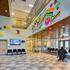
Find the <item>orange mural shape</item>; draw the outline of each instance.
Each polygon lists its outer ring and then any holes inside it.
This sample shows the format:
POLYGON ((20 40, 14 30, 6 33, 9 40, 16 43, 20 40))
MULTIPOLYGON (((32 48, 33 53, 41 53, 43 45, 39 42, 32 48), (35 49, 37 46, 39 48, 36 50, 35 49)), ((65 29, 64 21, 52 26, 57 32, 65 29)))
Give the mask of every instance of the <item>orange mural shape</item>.
POLYGON ((49 8, 45 11, 49 12, 53 12, 54 10, 54 8, 49 8))

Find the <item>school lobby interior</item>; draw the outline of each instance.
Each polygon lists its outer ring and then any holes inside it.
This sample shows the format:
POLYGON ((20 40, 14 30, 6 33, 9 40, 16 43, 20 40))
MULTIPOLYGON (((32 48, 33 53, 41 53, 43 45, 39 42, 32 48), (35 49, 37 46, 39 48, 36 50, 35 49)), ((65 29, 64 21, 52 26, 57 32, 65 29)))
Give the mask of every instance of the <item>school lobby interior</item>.
POLYGON ((0 70, 70 70, 70 0, 0 0, 0 70), (65 61, 58 61, 58 50, 62 47, 64 47, 67 52, 66 56, 64 60, 65 61))

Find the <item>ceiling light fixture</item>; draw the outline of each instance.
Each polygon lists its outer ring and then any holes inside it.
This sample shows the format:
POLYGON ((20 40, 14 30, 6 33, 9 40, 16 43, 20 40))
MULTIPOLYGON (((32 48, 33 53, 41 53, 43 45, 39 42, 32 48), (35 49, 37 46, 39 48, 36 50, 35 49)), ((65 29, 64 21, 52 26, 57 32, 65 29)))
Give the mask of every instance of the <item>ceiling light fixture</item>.
POLYGON ((8 12, 8 10, 5 10, 5 12, 8 12))
POLYGON ((30 19, 32 17, 29 16, 28 18, 30 19))
POLYGON ((16 13, 12 12, 12 16, 14 16, 14 14, 16 13))
POLYGON ((33 6, 33 4, 29 4, 29 7, 32 8, 33 6))
POLYGON ((27 22, 23 23, 26 24, 26 23, 27 22))

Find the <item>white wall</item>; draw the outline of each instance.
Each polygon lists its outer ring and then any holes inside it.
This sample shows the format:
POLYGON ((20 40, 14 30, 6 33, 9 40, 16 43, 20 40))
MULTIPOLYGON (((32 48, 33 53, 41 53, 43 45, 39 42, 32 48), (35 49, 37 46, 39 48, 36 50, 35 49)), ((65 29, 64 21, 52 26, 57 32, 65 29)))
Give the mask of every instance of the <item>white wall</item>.
POLYGON ((70 0, 61 0, 60 9, 60 13, 61 11, 60 15, 53 23, 57 22, 69 16, 70 16, 70 0))
MULTIPOLYGON (((0 37, 0 39, 3 39, 8 40, 8 48, 13 48, 11 49, 16 48, 25 48, 25 43, 21 43, 23 44, 16 46, 11 45, 13 46, 11 46, 9 42, 10 39, 18 39, 25 40, 25 30, 16 28, 12 28, 9 30, 2 30, 4 29, 0 30, 0 31, 4 33, 4 36, 0 37), (18 35, 16 34, 16 30, 20 30, 20 34, 18 35)), ((3 27, 5 25, 12 25, 12 22, 10 17, 8 17, 0 16, 0 27, 3 27)))

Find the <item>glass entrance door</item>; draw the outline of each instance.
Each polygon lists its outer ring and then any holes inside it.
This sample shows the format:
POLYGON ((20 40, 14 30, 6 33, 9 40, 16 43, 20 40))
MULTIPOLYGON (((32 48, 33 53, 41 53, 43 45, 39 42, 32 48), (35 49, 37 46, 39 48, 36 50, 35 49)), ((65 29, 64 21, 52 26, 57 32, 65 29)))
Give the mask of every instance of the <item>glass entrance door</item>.
POLYGON ((69 49, 69 41, 65 41, 65 48, 68 49, 69 49))

